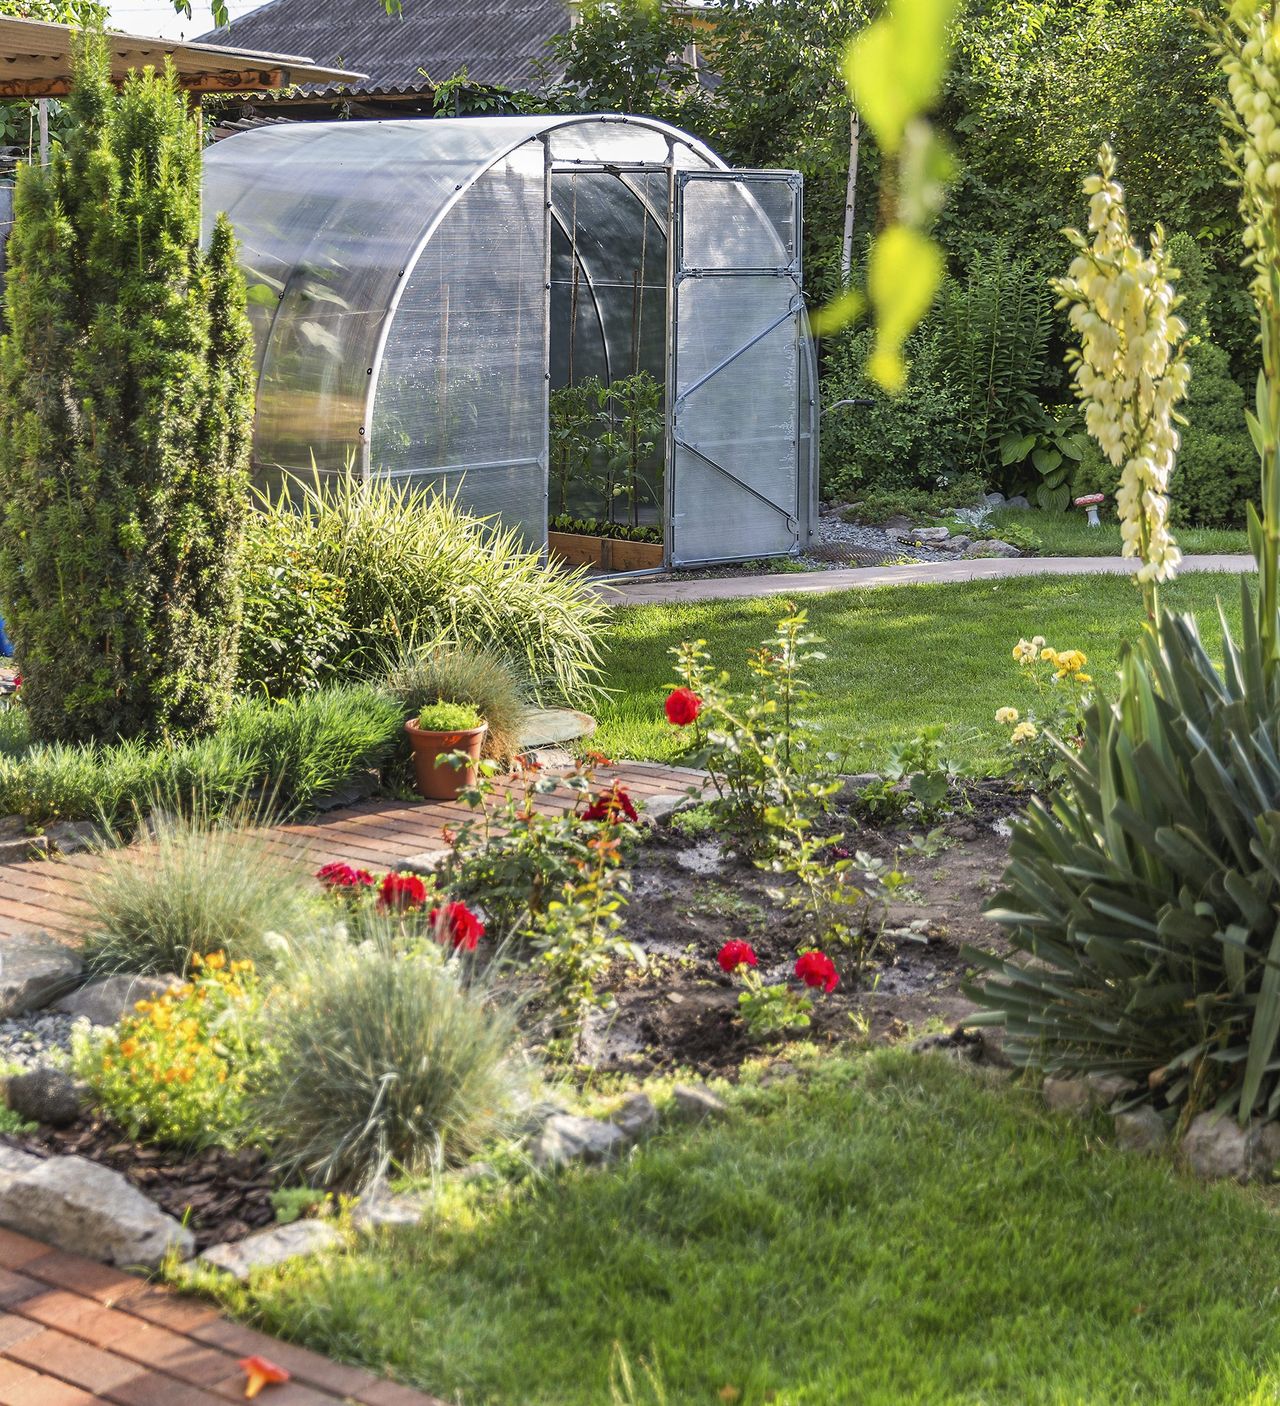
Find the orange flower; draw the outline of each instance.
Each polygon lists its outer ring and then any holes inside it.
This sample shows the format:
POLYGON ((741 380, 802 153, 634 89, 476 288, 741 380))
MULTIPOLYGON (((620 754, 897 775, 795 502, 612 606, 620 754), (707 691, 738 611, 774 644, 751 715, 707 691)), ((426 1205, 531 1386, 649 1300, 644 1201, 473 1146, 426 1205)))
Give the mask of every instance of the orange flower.
POLYGON ((225 952, 220 951, 207 955, 204 959, 204 964, 209 970, 218 971, 225 967, 227 961, 225 952))
POLYGON ((136 1052, 138 1045, 137 1039, 132 1038, 128 1038, 120 1043, 119 1050, 120 1054, 126 1058, 132 1057, 136 1052))

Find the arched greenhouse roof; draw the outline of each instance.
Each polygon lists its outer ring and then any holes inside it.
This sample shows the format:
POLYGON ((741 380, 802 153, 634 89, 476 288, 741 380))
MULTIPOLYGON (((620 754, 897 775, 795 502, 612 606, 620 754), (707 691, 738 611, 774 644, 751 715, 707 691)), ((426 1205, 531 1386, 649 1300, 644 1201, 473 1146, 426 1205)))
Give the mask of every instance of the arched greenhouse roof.
MULTIPOLYGON (((494 392, 498 391, 497 355, 543 334, 546 243, 544 231, 546 166, 613 169, 644 206, 660 197, 652 174, 627 174, 628 165, 721 170, 725 164, 697 139, 657 120, 615 116, 518 116, 284 124, 251 130, 217 143, 205 155, 204 202, 206 223, 226 211, 239 237, 255 330, 258 382, 255 458, 259 466, 287 471, 340 471, 349 457, 367 472, 394 461, 395 443, 413 443, 417 426, 391 422, 414 414, 412 407, 380 418, 377 403, 385 360, 394 361, 397 313, 412 322, 415 304, 431 300, 436 336, 458 338, 447 319, 464 319, 502 293, 476 338, 489 335, 497 311, 509 324, 504 345, 494 347, 494 392), (433 257, 452 278, 452 306, 437 307, 440 281, 426 277, 427 250, 435 244, 433 257)), ((578 212, 578 223, 595 231, 594 243, 574 248, 588 286, 606 260, 617 190, 584 181, 581 195, 601 208, 578 212)), ((503 404, 490 463, 517 462, 521 405, 503 404)), ((466 452, 472 463, 485 460, 484 422, 498 424, 481 388, 470 395, 472 434, 466 452)), ((545 406, 529 402, 529 437, 544 434, 545 406)))

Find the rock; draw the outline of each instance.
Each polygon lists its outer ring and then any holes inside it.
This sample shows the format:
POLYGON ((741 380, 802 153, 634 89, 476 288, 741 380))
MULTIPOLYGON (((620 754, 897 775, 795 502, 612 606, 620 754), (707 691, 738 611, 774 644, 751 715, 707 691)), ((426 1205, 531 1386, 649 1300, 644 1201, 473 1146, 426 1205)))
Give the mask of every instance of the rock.
POLYGON ((959 1062, 978 1063, 983 1061, 985 1053, 984 1042, 981 1033, 957 1028, 949 1032, 925 1035, 913 1041, 908 1048, 912 1053, 921 1054, 938 1053, 959 1062))
POLYGON ((6 938, 0 950, 0 1019, 40 1008, 75 984, 82 970, 82 962, 78 955, 43 933, 14 935, 6 938))
POLYGON ((514 1126, 514 1131, 517 1136, 525 1136, 539 1133, 550 1118, 560 1114, 568 1114, 567 1105, 555 1099, 542 1099, 532 1101, 520 1108, 514 1126))
POLYGON ((724 847, 718 839, 704 839, 679 850, 675 857, 677 865, 688 872, 704 877, 718 873, 723 867, 725 860, 724 847))
POLYGON ((696 1121, 721 1117, 728 1113, 728 1108, 722 1099, 705 1085, 676 1085, 672 1091, 673 1099, 677 1112, 687 1120, 696 1121))
POLYGON ((698 804, 698 798, 687 793, 654 795, 645 799, 640 813, 642 823, 656 824, 669 819, 677 813, 698 804))
POLYGON ((928 544, 937 544, 946 543, 950 536, 950 532, 948 528, 941 526, 913 527, 906 535, 909 539, 928 544))
POLYGON ((1008 543, 998 539, 984 539, 972 542, 961 554, 964 558, 991 557, 1011 558, 1021 556, 1021 550, 1008 543))
POLYGON ((1005 495, 997 491, 982 494, 982 503, 986 506, 994 508, 1005 504, 1006 500, 1005 495))
POLYGON ((1149 1105, 1143 1105, 1114 1115, 1114 1127, 1117 1146, 1129 1151, 1146 1155, 1154 1155, 1162 1152, 1168 1143, 1168 1130, 1163 1118, 1149 1105))
POLYGON ((93 1025, 109 1026, 132 1014, 138 1001, 155 1000, 181 981, 176 974, 157 977, 121 974, 90 983, 58 1000, 53 1007, 56 1011, 88 1020, 93 1025))
POLYGON ((276 1266, 290 1259, 313 1254, 335 1247, 341 1242, 341 1234, 330 1221, 303 1219, 284 1225, 272 1226, 254 1233, 237 1242, 219 1244, 208 1248, 199 1257, 199 1262, 223 1271, 240 1281, 246 1281, 254 1270, 276 1266))
POLYGON ((1092 1074, 1085 1076, 1045 1078, 1042 1094, 1046 1105, 1051 1111, 1084 1115, 1096 1109, 1108 1107, 1119 1099, 1136 1092, 1138 1086, 1122 1076, 1092 1074))
POLYGON ((945 550, 961 553, 972 545, 972 539, 964 535, 951 536, 947 541, 940 544, 945 550))
POLYGON ((60 821, 47 826, 44 833, 47 840, 60 854, 69 855, 105 847, 109 839, 98 825, 88 821, 60 821))
POLYGON ((841 783, 838 800, 849 802, 859 799, 868 788, 879 785, 883 779, 879 773, 871 772, 864 772, 841 777, 841 783))
POLYGON ((1027 498, 1022 495, 1015 495, 1007 500, 1004 506, 1011 509, 1025 510, 1029 510, 1032 506, 1027 498))
POLYGON ((886 519, 882 525, 884 531, 891 536, 897 531, 910 528, 911 520, 908 516, 901 514, 895 514, 886 519))
POLYGON ((1179 1149, 1182 1160, 1193 1173, 1207 1179, 1233 1179, 1241 1182, 1271 1178, 1280 1159, 1280 1124, 1254 1121, 1242 1128, 1234 1118, 1216 1113, 1203 1113, 1192 1120, 1179 1149))
POLYGON ((190 1231, 159 1209, 119 1173, 79 1156, 58 1156, 40 1162, 34 1167, 0 1178, 0 1225, 46 1242, 58 1248, 118 1266, 157 1267, 171 1251, 185 1259, 194 1252, 194 1239, 190 1231))
POLYGON ((613 1123, 569 1114, 557 1113, 547 1120, 531 1148, 531 1158, 535 1166, 544 1169, 553 1168, 575 1161, 591 1164, 604 1162, 621 1152, 629 1140, 627 1135, 613 1123))
POLYGON ((361 1233, 371 1233, 380 1229, 416 1225, 422 1220, 431 1199, 424 1193, 392 1194, 383 1188, 361 1198, 352 1215, 352 1226, 361 1233))
POLYGON ((610 1121, 624 1133, 629 1139, 634 1140, 657 1127, 661 1118, 657 1109, 645 1093, 637 1091, 626 1096, 621 1107, 610 1114, 610 1121))
POLYGON ((54 1127, 65 1127, 76 1121, 81 1111, 83 1102, 80 1087, 67 1072, 47 1066, 40 1066, 26 1072, 13 1075, 6 1081, 5 1098, 9 1108, 28 1120, 54 1127))
POLYGON ((483 1161, 464 1164, 444 1174, 447 1180, 464 1184, 476 1181, 489 1180, 495 1180, 499 1176, 496 1170, 490 1163, 483 1161))
POLYGON ((540 769, 554 771, 571 771, 576 763, 572 753, 565 748, 556 746, 544 746, 527 750, 522 754, 524 762, 532 765, 529 769, 540 769))
POLYGON ((14 1177, 33 1170, 40 1165, 44 1159, 21 1151, 6 1144, 0 1144, 0 1188, 14 1177))
POLYGON ((398 862, 398 869, 427 877, 434 875, 436 871, 449 857, 452 851, 443 847, 442 849, 423 851, 398 862))
POLYGON ((18 863, 47 857, 49 843, 46 835, 22 835, 16 837, 0 839, 0 864, 18 863))

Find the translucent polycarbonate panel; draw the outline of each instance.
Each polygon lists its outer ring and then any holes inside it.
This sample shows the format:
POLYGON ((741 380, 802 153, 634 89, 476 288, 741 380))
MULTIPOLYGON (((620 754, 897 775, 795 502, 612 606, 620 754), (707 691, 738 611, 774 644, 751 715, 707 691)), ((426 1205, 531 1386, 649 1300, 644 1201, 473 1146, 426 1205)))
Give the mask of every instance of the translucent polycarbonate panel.
POLYGON ((622 120, 613 119, 576 122, 561 126, 552 131, 549 140, 550 151, 553 162, 612 162, 666 164, 669 152, 668 129, 660 130, 632 119, 622 120))
POLYGON ((720 181, 711 176, 691 173, 679 176, 685 233, 682 255, 686 269, 780 268, 790 266, 796 258, 798 227, 798 205, 793 179, 782 173, 736 182, 720 181))
POLYGON ((806 316, 802 321, 800 329, 801 341, 799 363, 799 490, 801 543, 806 546, 812 539, 814 528, 814 512, 819 494, 818 469, 818 427, 819 415, 816 355, 806 316))
POLYGON ((501 511, 506 522, 520 525, 532 541, 544 535, 546 386, 544 363, 546 330, 544 156, 541 144, 531 143, 502 159, 477 180, 443 219, 405 280, 382 354, 372 411, 371 472, 401 475, 431 469, 468 470, 450 479, 465 506, 483 514, 501 511))
POLYGON ((678 180, 676 280, 673 313, 671 555, 676 564, 781 554, 794 549, 803 533, 801 500, 810 492, 807 471, 802 469, 801 356, 805 322, 798 270, 760 256, 763 249, 785 250, 786 231, 798 227, 799 182, 725 172, 712 179, 678 180), (793 213, 779 218, 783 239, 758 197, 758 187, 788 192, 793 213), (722 254, 711 268, 702 262, 725 218, 731 223, 729 247, 737 263, 722 254))

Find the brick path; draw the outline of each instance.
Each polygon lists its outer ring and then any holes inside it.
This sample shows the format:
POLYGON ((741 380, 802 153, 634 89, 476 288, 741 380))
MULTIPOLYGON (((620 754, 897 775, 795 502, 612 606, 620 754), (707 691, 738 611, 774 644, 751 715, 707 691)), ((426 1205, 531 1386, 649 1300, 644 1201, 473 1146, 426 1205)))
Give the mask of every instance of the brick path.
MULTIPOLYGON (((214 1308, 116 1270, 0 1229, 0 1406, 82 1406, 95 1401, 120 1406, 212 1406, 243 1398, 245 1376, 236 1363, 241 1356, 261 1355, 290 1371, 291 1382, 262 1389, 261 1406, 445 1406, 439 1400, 226 1321, 214 1308)), ((465 805, 372 800, 307 821, 263 832, 264 842, 313 868, 332 860, 375 868, 392 868, 415 854, 446 847, 445 831, 473 813, 465 805)), ((92 878, 97 859, 86 854, 63 860, 0 865, 0 961, 4 936, 36 927, 73 944, 84 920, 77 889, 92 878)), ((602 788, 619 779, 637 799, 682 791, 700 779, 699 773, 642 763, 625 763, 596 773, 602 788)), ((569 810, 573 799, 565 792, 537 798, 540 809, 569 810)))
MULTIPOLYGON (((458 826, 474 812, 460 803, 424 803, 378 799, 317 816, 304 823, 282 826, 263 833, 263 842, 313 868, 331 861, 344 861, 368 868, 388 868, 425 851, 446 848, 445 828, 458 826)), ((68 943, 75 942, 84 920, 80 891, 100 862, 91 855, 79 855, 56 861, 41 860, 0 865, 0 958, 4 936, 21 931, 41 930, 68 943)), ((683 791, 701 779, 699 772, 647 763, 625 762, 597 772, 597 780, 603 789, 616 778, 637 798, 683 791)), ((540 810, 569 810, 573 801, 567 790, 537 798, 540 810)))
MULTIPOLYGON (((1117 557, 978 559, 921 563, 891 567, 853 568, 731 577, 620 581, 596 588, 609 603, 621 605, 672 604, 713 600, 831 593, 850 589, 909 584, 925 584, 1040 575, 1133 574, 1134 562, 1117 557)), ((1256 570, 1253 556, 1247 555, 1202 555, 1183 557, 1179 573, 1202 571, 1236 573, 1256 570)))
POLYGON ((101 1264, 49 1248, 15 1233, 0 1229, 0 1406, 84 1406, 95 1401, 120 1406, 221 1406, 244 1397, 245 1375, 237 1364, 240 1358, 258 1354, 291 1372, 290 1383, 263 1388, 260 1406, 445 1406, 439 1400, 226 1321, 213 1307, 101 1264))

